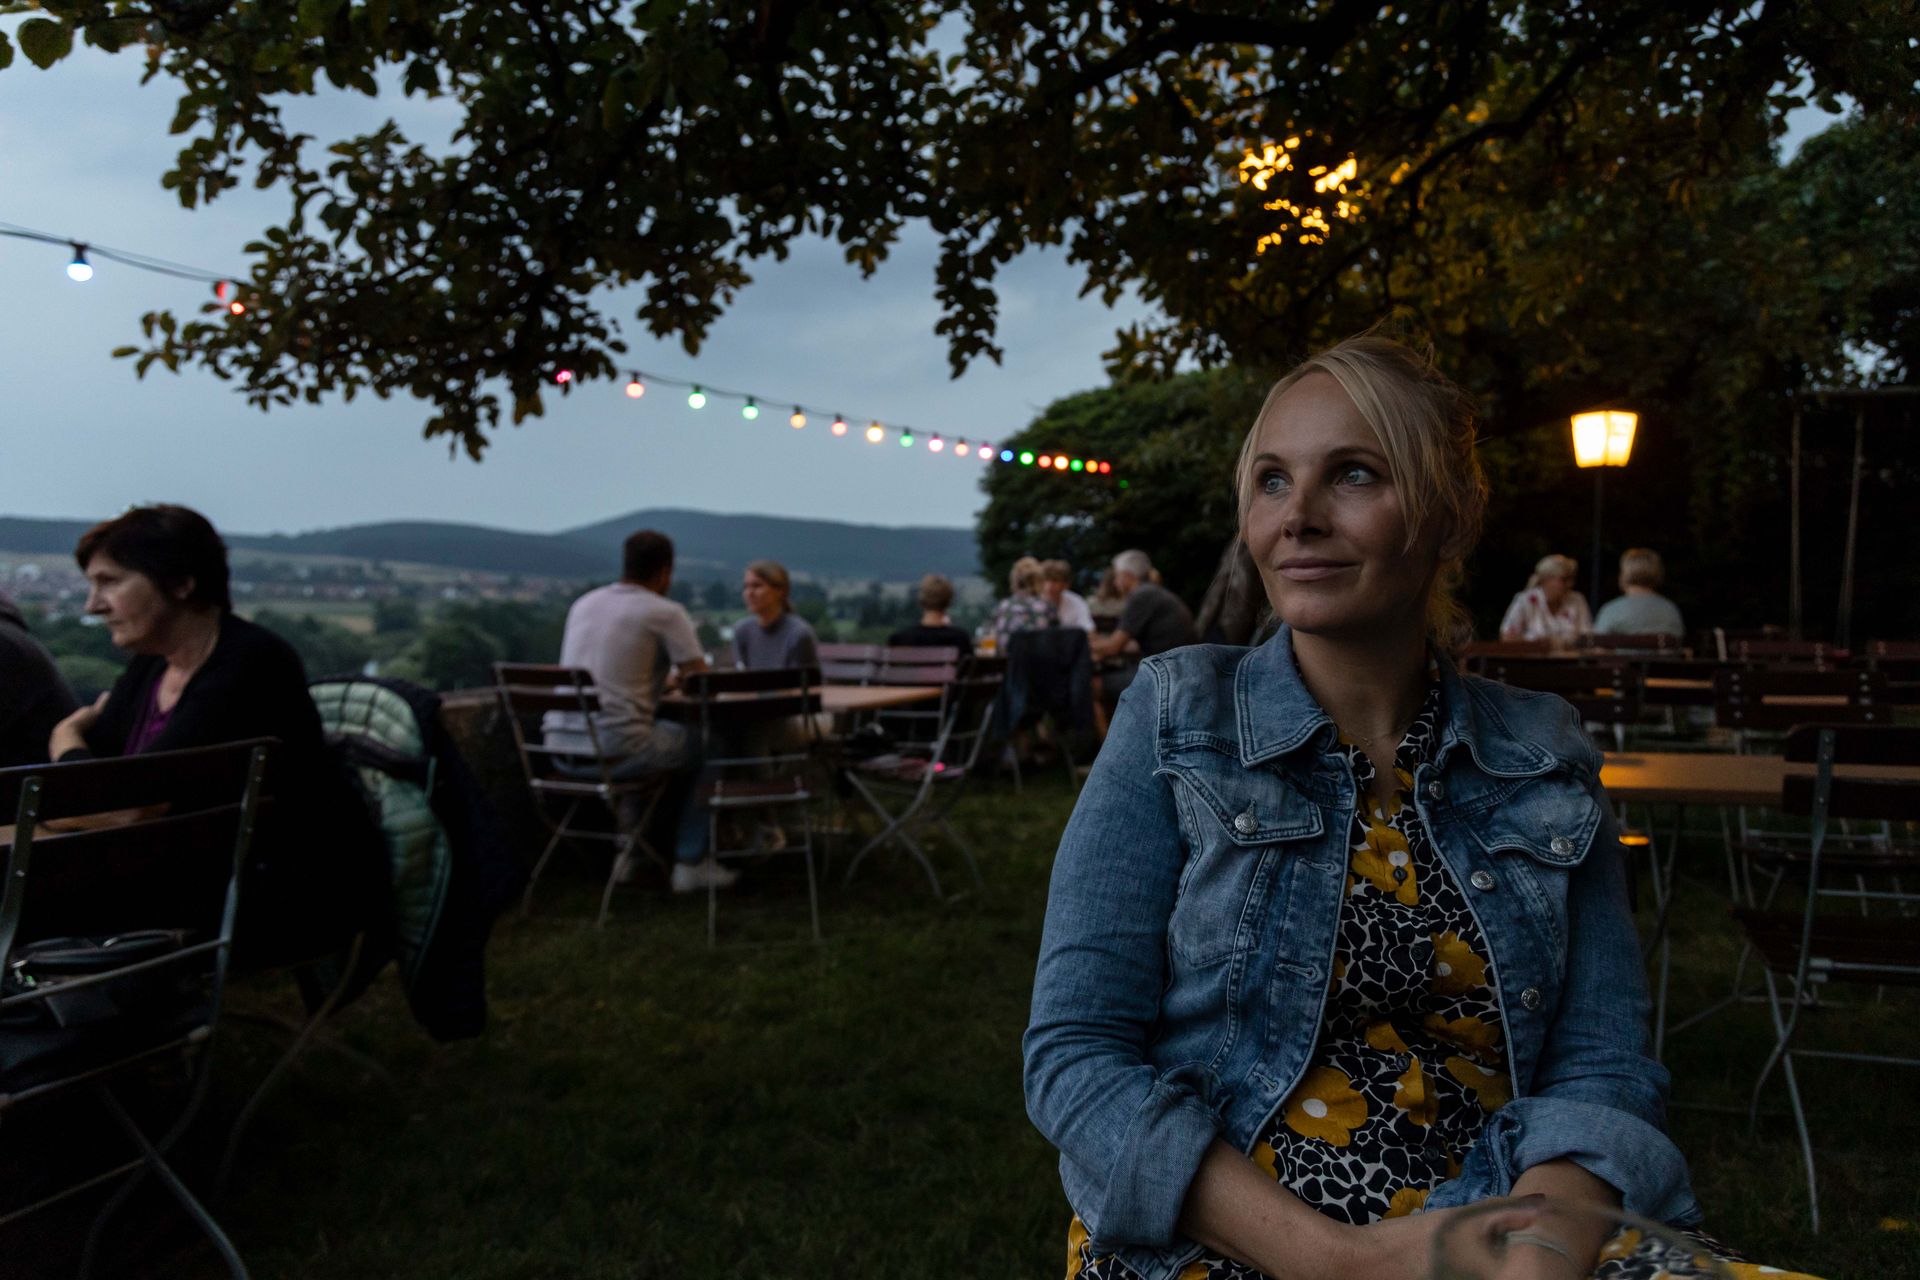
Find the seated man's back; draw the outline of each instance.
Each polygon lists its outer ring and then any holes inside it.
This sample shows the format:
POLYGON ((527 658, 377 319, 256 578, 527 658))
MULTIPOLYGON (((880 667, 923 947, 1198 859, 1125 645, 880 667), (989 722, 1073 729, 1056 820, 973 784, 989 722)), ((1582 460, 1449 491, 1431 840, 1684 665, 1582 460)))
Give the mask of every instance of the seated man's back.
MULTIPOLYGON (((611 755, 642 751, 650 741, 660 691, 670 668, 702 657, 692 620, 682 605, 637 583, 622 581, 593 589, 574 602, 567 615, 560 656, 561 665, 585 668, 593 677, 602 704, 594 719, 601 752, 611 755)), ((543 724, 548 746, 591 752, 594 744, 578 714, 549 712, 543 724)))
POLYGON ((1118 630, 1125 631, 1138 643, 1143 657, 1150 657, 1177 647, 1198 643, 1200 639, 1193 615, 1184 602, 1163 585, 1142 581, 1127 597, 1119 619, 1118 630))

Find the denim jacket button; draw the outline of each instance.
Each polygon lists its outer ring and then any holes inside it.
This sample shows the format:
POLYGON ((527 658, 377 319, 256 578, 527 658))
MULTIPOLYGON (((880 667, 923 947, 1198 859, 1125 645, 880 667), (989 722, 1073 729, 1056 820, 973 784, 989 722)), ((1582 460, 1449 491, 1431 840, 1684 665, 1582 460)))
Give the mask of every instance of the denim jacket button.
POLYGON ((1537 1010, 1540 1006, 1542 999, 1540 991, 1533 987, 1528 987, 1521 992, 1520 999, 1523 1006, 1530 1011, 1537 1010))
POLYGON ((1550 842, 1550 848, 1554 855, 1561 857, 1569 856, 1573 851, 1573 843, 1570 838, 1563 835, 1555 835, 1550 842))
POLYGON ((1250 810, 1236 816, 1233 822, 1234 829, 1241 835, 1249 835, 1257 828, 1257 821, 1250 810))
POLYGON ((1489 891, 1495 887, 1495 877, 1489 872, 1482 869, 1473 872, 1469 878, 1471 884, 1476 890, 1489 891))
POLYGON ((1443 783, 1438 780, 1434 780, 1427 783, 1426 792, 1429 798, 1436 801, 1442 800, 1445 795, 1445 788, 1443 783))

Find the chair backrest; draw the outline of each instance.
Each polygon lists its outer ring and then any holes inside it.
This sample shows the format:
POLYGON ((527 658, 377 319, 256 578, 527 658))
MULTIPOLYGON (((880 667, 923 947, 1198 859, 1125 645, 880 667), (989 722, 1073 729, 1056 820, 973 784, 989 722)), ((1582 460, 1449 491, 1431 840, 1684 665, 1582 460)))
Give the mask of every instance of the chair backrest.
POLYGON ((1735 638, 1729 637, 1727 657, 1731 660, 1750 663, 1805 664, 1822 669, 1831 667, 1845 660, 1848 651, 1821 642, 1768 638, 1735 638))
MULTIPOLYGON (((7 971, 20 948, 48 939, 122 935, 138 930, 180 930, 189 944, 135 967, 181 964, 198 959, 218 981, 224 978, 237 905, 239 875, 259 816, 267 806, 274 739, 257 739, 205 748, 0 770, 0 819, 14 824, 0 899, 0 972, 7 971)), ((129 969, 112 969, 60 984, 64 991, 109 980, 129 969)), ((0 1005, 10 1006, 35 998, 32 994, 7 996, 0 1005)))
POLYGON ((1664 653, 1680 651, 1681 646, 1678 638, 1664 633, 1618 634, 1594 633, 1585 638, 1585 647, 1598 652, 1664 653))
POLYGON ((1636 661, 1641 680, 1641 702, 1645 707, 1675 707, 1714 706, 1716 702, 1715 681, 1722 670, 1729 669, 1728 665, 1711 658, 1649 658, 1636 661))
POLYGON ((1920 681, 1920 641, 1899 641, 1877 640, 1871 643, 1865 656, 1870 667, 1891 682, 1908 686, 1920 681))
POLYGON ((559 664, 494 663, 496 689, 527 781, 535 789, 564 777, 558 767, 560 761, 583 766, 598 760, 603 782, 609 782, 607 756, 600 741, 594 714, 600 709, 600 698, 590 673, 584 669, 559 664), (582 735, 588 749, 547 746, 542 725, 549 712, 567 716, 570 731, 582 735))
POLYGON ((1482 674, 1517 688, 1559 694, 1575 707, 1585 721, 1623 725, 1635 721, 1639 716, 1641 679, 1637 666, 1625 660, 1582 662, 1534 658, 1488 658, 1482 674))
MULTIPOLYGON (((1885 725, 1865 726, 1853 723, 1802 724, 1789 732, 1784 749, 1785 758, 1792 763, 1819 763, 1822 735, 1832 735, 1832 764, 1894 766, 1920 770, 1920 728, 1885 725)), ((1833 776, 1827 811, 1829 817, 1911 822, 1920 820, 1920 775, 1912 779, 1861 778, 1833 776)), ((1783 784, 1781 808, 1788 813, 1809 814, 1814 811, 1817 776, 1789 773, 1783 784)))
POLYGON ((703 732, 790 717, 806 717, 809 721, 820 712, 821 671, 816 667, 803 667, 697 673, 682 680, 683 693, 698 704, 703 732))
POLYGON ((1736 730, 1784 730, 1812 722, 1862 725, 1891 723, 1894 709, 1885 696, 1884 680, 1869 670, 1761 669, 1730 667, 1717 674, 1715 689, 1715 717, 1720 727, 1736 730))
POLYGON ((1004 680, 1002 676, 972 674, 959 677, 947 685, 943 702, 946 715, 937 760, 941 764, 970 771, 976 767, 982 750, 990 737, 990 720, 1004 680))
POLYGON ((884 646, 834 642, 817 645, 817 650, 823 682, 830 684, 861 684, 872 683, 878 670, 884 646))
POLYGON ((1551 650, 1551 643, 1543 639, 1524 641, 1483 640, 1470 642, 1460 650, 1460 659, 1469 671, 1483 674, 1486 660, 1499 658, 1540 657, 1547 655, 1551 650))
POLYGON ((936 667, 952 667, 960 661, 960 650, 954 646, 886 646, 881 649, 878 660, 884 666, 897 668, 917 666, 936 667))

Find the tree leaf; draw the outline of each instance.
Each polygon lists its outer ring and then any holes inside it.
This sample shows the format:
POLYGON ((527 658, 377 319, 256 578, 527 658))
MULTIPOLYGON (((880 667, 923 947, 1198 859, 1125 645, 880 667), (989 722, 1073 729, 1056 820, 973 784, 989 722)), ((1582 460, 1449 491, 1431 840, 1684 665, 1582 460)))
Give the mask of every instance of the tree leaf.
POLYGON ((12 45, 5 31, 0 31, 0 70, 4 70, 12 63, 14 56, 12 45))
POLYGON ((73 31, 60 22, 40 18, 26 20, 19 28, 17 35, 23 53, 39 68, 46 69, 69 54, 72 48, 73 31))

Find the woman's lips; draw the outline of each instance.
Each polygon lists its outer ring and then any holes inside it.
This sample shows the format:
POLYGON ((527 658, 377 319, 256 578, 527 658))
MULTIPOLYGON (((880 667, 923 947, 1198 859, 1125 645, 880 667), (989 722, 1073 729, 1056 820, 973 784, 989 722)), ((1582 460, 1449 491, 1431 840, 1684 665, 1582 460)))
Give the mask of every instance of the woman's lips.
POLYGON ((1347 571, 1355 567, 1352 563, 1326 560, 1293 560, 1280 563, 1277 570, 1284 579, 1296 582, 1311 582, 1323 580, 1347 571))

